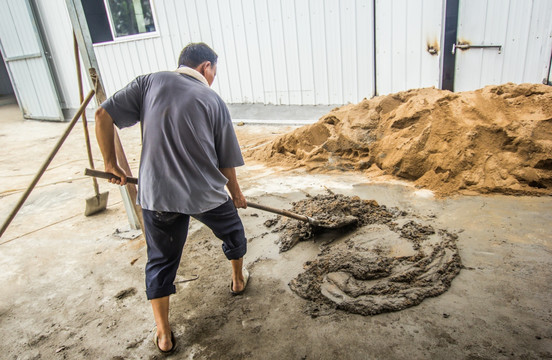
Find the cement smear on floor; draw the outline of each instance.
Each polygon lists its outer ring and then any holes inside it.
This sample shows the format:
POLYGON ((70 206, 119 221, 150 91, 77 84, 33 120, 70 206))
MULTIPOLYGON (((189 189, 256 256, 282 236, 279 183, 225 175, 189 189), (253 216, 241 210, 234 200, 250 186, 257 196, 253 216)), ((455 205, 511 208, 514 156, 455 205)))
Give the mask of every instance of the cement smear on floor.
MULTIPOLYGON (((324 195, 309 196, 305 199, 294 203, 291 211, 323 220, 355 216, 359 222, 337 230, 329 230, 291 219, 278 219, 279 225, 272 231, 280 233, 279 241, 280 251, 288 251, 299 242, 330 234, 331 240, 325 243, 321 252, 314 260, 305 262, 305 271, 293 279, 289 285, 296 294, 311 301, 307 306, 307 312, 313 316, 337 309, 364 315, 374 315, 383 312, 400 310, 421 303, 425 298, 437 296, 446 291, 462 266, 456 243, 458 236, 443 229, 437 229, 428 221, 422 222, 414 216, 403 210, 381 206, 375 200, 362 200, 358 196, 350 197, 330 192, 324 195)), ((267 221, 265 225, 271 227, 275 221, 267 221)))

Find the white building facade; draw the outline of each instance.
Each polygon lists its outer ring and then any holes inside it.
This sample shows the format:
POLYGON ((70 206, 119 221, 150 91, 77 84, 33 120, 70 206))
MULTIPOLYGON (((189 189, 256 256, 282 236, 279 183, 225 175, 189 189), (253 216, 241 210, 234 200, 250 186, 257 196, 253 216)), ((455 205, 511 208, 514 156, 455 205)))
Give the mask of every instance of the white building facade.
MULTIPOLYGON (((212 46, 219 55, 218 74, 213 87, 226 102, 286 105, 336 105, 358 102, 365 98, 421 87, 435 87, 458 91, 472 90, 488 85, 509 82, 549 83, 552 58, 552 1, 548 0, 82 0, 95 55, 108 97, 139 75, 161 70, 175 70, 180 49, 188 43, 202 41, 212 46)), ((25 116, 29 118, 59 120, 79 106, 72 28, 66 0, 0 0, 0 38, 4 69, 0 68, 0 95, 13 91, 25 116)))

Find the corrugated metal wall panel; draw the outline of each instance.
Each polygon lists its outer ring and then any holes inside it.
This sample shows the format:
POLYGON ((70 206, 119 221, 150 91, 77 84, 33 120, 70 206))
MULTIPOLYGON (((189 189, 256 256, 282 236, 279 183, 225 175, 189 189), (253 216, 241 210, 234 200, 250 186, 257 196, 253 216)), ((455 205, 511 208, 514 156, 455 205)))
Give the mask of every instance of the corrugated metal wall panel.
POLYGON ((64 0, 35 0, 43 26, 43 30, 47 39, 53 61, 53 65, 56 77, 60 86, 61 107, 69 106, 78 107, 79 101, 75 65, 73 54, 73 44, 71 27, 64 0))
POLYGON ((18 80, 17 87, 18 98, 19 104, 22 109, 23 113, 27 113, 29 111, 33 109, 40 109, 40 105, 38 101, 38 96, 36 89, 32 80, 30 72, 25 61, 16 63, 10 65, 10 70, 13 77, 18 80))
POLYGON ((294 4, 296 0, 282 0, 279 2, 280 8, 280 20, 282 28, 282 38, 284 46, 284 63, 285 69, 281 76, 286 77, 287 103, 288 104, 302 104, 302 93, 300 63, 298 47, 299 47, 297 32, 297 17, 294 4))
POLYGON ((415 88, 434 86, 439 87, 439 60, 443 4, 442 0, 376 0, 376 68, 377 90, 379 95, 415 88), (429 46, 436 48, 439 52, 431 55, 428 51, 429 46))
POLYGON ((106 44, 95 46, 95 52, 104 82, 104 86, 107 94, 111 95, 134 79, 137 76, 161 70, 171 70, 176 68, 177 58, 173 59, 170 66, 164 55, 162 40, 158 37, 106 44))
POLYGON ((324 1, 324 21, 326 26, 325 33, 327 63, 328 81, 327 86, 329 90, 329 104, 340 104, 344 103, 342 93, 343 95, 343 86, 342 77, 343 73, 341 41, 341 35, 342 27, 339 2, 331 1, 324 1), (332 29, 332 23, 340 24, 332 29))
POLYGON ((268 63, 271 58, 270 54, 261 54, 259 27, 257 16, 257 5, 258 1, 252 0, 244 0, 240 2, 242 15, 243 16, 246 47, 246 52, 245 57, 247 61, 247 68, 251 85, 252 93, 252 102, 257 103, 266 103, 267 99, 265 91, 265 79, 264 72, 269 71, 268 63))
POLYGON ((7 3, 13 22, 16 26, 11 27, 7 24, 5 24, 12 28, 14 38, 13 36, 10 42, 7 36, 3 41, 4 51, 11 56, 23 54, 27 54, 40 53, 40 46, 37 40, 35 32, 33 30, 34 25, 31 20, 25 3, 20 1, 12 0, 8 0, 7 3))
POLYGON ((358 101, 358 75, 358 58, 357 49, 358 47, 356 33, 357 29, 356 18, 356 1, 352 0, 340 1, 340 21, 342 25, 340 29, 341 47, 340 45, 341 79, 342 79, 341 94, 342 103, 353 100, 358 101))
POLYGON ((25 118, 52 120, 61 120, 61 113, 58 95, 54 86, 53 78, 47 64, 40 40, 38 29, 38 25, 35 21, 32 9, 27 1, 1 0, 0 5, 1 10, 0 15, 0 34, 3 57, 8 71, 11 75, 11 79, 14 83, 14 90, 25 118))
MULTIPOLYGON (((205 41, 217 51, 220 57, 218 75, 213 87, 229 103, 249 102, 271 104, 338 104, 358 101, 373 95, 374 83, 373 15, 372 0, 158 0, 152 2, 156 18, 157 37, 95 45, 96 53, 108 95, 112 94, 138 75, 154 71, 175 69, 180 49, 190 41, 205 41)), ((548 76, 552 43, 552 0, 484 0, 460 2, 459 36, 473 42, 504 44, 503 52, 474 49, 457 53, 457 90, 477 88, 492 83, 532 81, 537 82, 548 76)), ((376 0, 377 30, 377 66, 378 94, 385 94, 417 87, 439 86, 439 60, 442 50, 440 45, 443 0, 376 0), (427 51, 431 45, 440 52, 433 56, 427 51)), ((52 50, 63 95, 68 107, 78 106, 73 60, 70 24, 63 0, 37 0, 52 50)))
POLYGON ((356 13, 356 28, 355 39, 357 46, 356 51, 357 57, 356 61, 357 83, 357 87, 356 99, 361 100, 364 98, 369 98, 376 94, 374 92, 375 86, 374 69, 375 65, 374 40, 374 12, 372 2, 365 1, 355 3, 356 13))
POLYGON ((296 15, 295 20, 297 43, 297 53, 299 64, 299 77, 301 93, 300 104, 312 105, 316 104, 315 95, 315 84, 314 86, 315 77, 312 58, 312 36, 310 24, 310 7, 308 1, 302 1, 298 2, 294 2, 294 7, 296 15))
POLYGON ((268 20, 269 33, 270 35, 269 42, 262 45, 265 49, 267 45, 272 47, 273 56, 272 58, 274 67, 273 71, 275 84, 274 88, 276 104, 290 104, 289 74, 287 72, 288 68, 286 62, 287 58, 286 51, 286 46, 284 38, 283 29, 281 9, 281 1, 273 1, 267 0, 266 8, 268 20))
POLYGON ((328 85, 329 79, 328 68, 329 70, 327 53, 330 51, 327 49, 326 32, 327 30, 325 22, 325 11, 323 3, 315 0, 309 2, 310 6, 310 18, 312 38, 312 51, 313 69, 315 89, 315 104, 330 104, 329 86, 328 85))
POLYGON ((226 102, 233 103, 250 103, 311 105, 318 104, 339 104, 358 101, 373 94, 373 18, 370 0, 313 0, 307 1, 285 0, 210 0, 199 2, 195 0, 167 0, 153 2, 156 15, 159 37, 96 45, 95 50, 103 76, 107 93, 111 94, 138 75, 152 71, 175 69, 180 49, 190 41, 203 41, 211 45, 220 56, 218 74, 213 87, 226 102))
POLYGON ((486 85, 510 82, 520 83, 527 82, 540 83, 548 76, 549 68, 549 61, 552 51, 552 1, 546 0, 486 0, 477 2, 471 1, 460 1, 459 16, 458 40, 475 45, 502 45, 502 51, 492 48, 461 50, 457 51, 456 60, 455 91, 463 91, 476 89, 486 85))

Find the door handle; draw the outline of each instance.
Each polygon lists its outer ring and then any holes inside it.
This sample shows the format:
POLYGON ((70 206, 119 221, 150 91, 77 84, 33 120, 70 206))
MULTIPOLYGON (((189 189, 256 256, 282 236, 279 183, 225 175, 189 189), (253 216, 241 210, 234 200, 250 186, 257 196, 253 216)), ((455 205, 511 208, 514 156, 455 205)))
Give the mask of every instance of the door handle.
POLYGON ((456 49, 465 50, 472 48, 494 48, 498 49, 498 53, 500 54, 501 53, 502 45, 474 45, 463 43, 454 43, 452 47, 452 54, 456 54, 456 49))

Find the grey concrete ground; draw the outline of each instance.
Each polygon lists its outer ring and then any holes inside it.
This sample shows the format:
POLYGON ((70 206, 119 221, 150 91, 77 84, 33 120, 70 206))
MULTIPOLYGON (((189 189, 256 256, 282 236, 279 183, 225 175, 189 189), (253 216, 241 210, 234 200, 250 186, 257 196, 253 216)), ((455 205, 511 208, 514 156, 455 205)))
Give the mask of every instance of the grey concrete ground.
POLYGON ((232 117, 235 122, 242 122, 250 124, 256 123, 261 124, 278 124, 299 125, 316 122, 319 118, 327 113, 336 106, 284 106, 253 104, 229 104, 228 106, 232 117))
MULTIPOLYGON (((177 279, 177 294, 172 297, 171 320, 178 344, 175 359, 552 359, 552 197, 464 196, 438 200, 429 192, 401 182, 375 183, 360 173, 310 174, 300 171, 286 171, 250 161, 237 172, 247 198, 270 206, 284 208, 308 195, 327 191, 376 200, 379 204, 402 209, 458 235, 459 250, 464 267, 446 293, 401 311, 365 317, 337 311, 313 318, 306 313, 306 301, 296 296, 287 285, 320 251, 321 241, 302 242, 287 253, 278 253, 277 236, 262 224, 274 215, 252 209, 240 210, 249 241, 246 262, 252 276, 246 295, 237 298, 229 295, 229 267, 222 254, 219 241, 202 225, 193 221, 177 279)), ((162 359, 152 343, 153 320, 144 293, 145 244, 142 237, 132 238, 117 186, 100 182, 101 190, 111 193, 107 210, 92 217, 83 217, 85 199, 93 194, 91 181, 81 174, 87 163, 81 127, 79 123, 31 196, 0 241, 0 358, 10 359, 162 359)), ((0 106, 0 220, 5 218, 67 124, 23 121, 16 106, 0 106)), ((236 127, 243 146, 251 146, 259 135, 282 133, 290 128, 262 125, 236 127)), ((139 128, 131 128, 120 133, 132 168, 137 169, 139 157, 139 128)), ((98 148, 93 147, 100 168, 98 148)))

